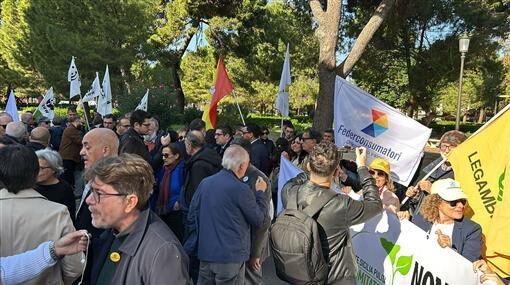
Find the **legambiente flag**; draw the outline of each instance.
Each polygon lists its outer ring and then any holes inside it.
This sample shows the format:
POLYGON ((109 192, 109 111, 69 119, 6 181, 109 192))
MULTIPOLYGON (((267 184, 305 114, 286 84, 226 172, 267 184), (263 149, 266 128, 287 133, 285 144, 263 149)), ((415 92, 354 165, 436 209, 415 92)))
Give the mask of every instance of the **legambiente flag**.
POLYGON ((43 99, 40 103, 38 107, 39 112, 40 111, 41 115, 46 117, 51 120, 53 120, 54 116, 54 107, 55 103, 54 96, 53 88, 51 87, 49 88, 47 92, 43 99))
POLYGON ((71 62, 68 72, 68 80, 70 84, 70 98, 72 98, 77 95, 81 95, 80 86, 81 88, 81 83, 78 71, 75 63, 75 59, 73 55, 71 62))
POLYGON ((491 267, 499 274, 506 277, 510 276, 510 103, 491 120, 450 153, 448 159, 452 165, 455 176, 455 180, 459 181, 462 189, 468 197, 468 204, 471 211, 467 210, 467 215, 474 221, 481 225, 485 239, 486 251, 484 255, 491 267))
POLYGON ((431 130, 380 100, 342 78, 337 76, 335 84, 334 107, 334 119, 335 143, 340 147, 347 146, 354 147, 363 146, 367 148, 367 163, 378 157, 385 159, 391 164, 391 175, 394 181, 406 186, 410 183, 422 157, 424 147, 430 136, 431 130))

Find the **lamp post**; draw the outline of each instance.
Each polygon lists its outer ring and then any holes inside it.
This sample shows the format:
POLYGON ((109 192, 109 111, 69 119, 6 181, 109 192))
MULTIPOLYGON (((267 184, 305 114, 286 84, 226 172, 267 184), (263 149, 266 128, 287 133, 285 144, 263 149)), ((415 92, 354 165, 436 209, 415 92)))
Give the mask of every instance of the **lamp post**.
POLYGON ((460 119, 461 99, 462 91, 463 75, 464 63, 465 55, 468 51, 469 46, 469 42, 470 40, 468 35, 467 32, 464 32, 459 39, 459 51, 461 54, 461 63, 460 72, 459 87, 459 91, 457 101, 456 125, 455 128, 457 130, 459 130, 460 119))

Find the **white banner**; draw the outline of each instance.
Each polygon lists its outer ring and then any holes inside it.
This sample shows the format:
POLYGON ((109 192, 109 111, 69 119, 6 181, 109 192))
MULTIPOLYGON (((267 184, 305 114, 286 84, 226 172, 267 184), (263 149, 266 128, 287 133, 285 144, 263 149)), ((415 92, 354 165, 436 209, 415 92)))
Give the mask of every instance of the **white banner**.
POLYGON ((97 97, 101 96, 102 91, 99 80, 99 76, 98 72, 96 72, 96 76, 90 88, 87 93, 83 96, 82 101, 83 102, 88 102, 92 100, 97 97))
POLYGON ((142 110, 147 112, 148 106, 148 98, 149 90, 148 88, 145 94, 142 98, 140 102, 136 108, 135 110, 142 110))
POLYGON ((283 206, 281 198, 281 192, 283 188, 283 187, 287 181, 295 177, 303 171, 290 162, 290 161, 282 156, 281 155, 280 162, 280 167, 278 179, 277 202, 277 214, 278 214, 283 210, 283 206))
POLYGON ((43 116, 47 117, 48 119, 53 120, 54 116, 54 109, 55 101, 54 96, 53 89, 54 88, 50 87, 47 92, 40 104, 39 103, 38 109, 42 115, 43 116))
POLYGON ((112 114, 113 109, 112 106, 112 96, 111 89, 109 72, 108 65, 106 67, 105 73, 102 84, 102 91, 99 97, 97 107, 97 112, 103 116, 104 117, 105 115, 112 114))
POLYGON ((282 70, 280 84, 275 106, 280 113, 282 117, 289 117, 289 94, 288 89, 291 84, 290 67, 289 44, 287 44, 287 48, 285 56, 283 68, 282 70))
POLYGON ((363 146, 367 148, 368 163, 378 157, 388 160, 391 166, 391 173, 393 180, 403 185, 408 186, 418 166, 423 153, 424 147, 431 134, 431 130, 417 122, 342 78, 337 76, 335 84, 334 109, 335 143, 339 146, 350 146, 354 147, 363 146))
POLYGON ((429 235, 409 221, 399 221, 395 214, 384 212, 365 223, 351 227, 352 242, 358 268, 357 273, 357 284, 388 284, 393 285, 408 284, 415 285, 428 284, 443 285, 447 284, 452 285, 458 284, 467 285, 474 285, 479 284, 479 277, 473 271, 471 262, 449 248, 441 248, 437 242, 437 236, 433 233, 429 235))
POLYGON ((80 95, 81 91, 80 92, 81 83, 79 74, 75 63, 75 59, 73 55, 68 72, 68 81, 70 84, 70 98, 72 98, 77 95, 80 95))

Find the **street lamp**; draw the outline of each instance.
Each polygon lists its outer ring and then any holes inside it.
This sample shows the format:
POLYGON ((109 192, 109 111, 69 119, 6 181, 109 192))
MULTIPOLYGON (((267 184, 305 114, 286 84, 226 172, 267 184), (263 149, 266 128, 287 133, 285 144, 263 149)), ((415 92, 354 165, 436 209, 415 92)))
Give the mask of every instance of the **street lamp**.
POLYGON ((470 39, 467 33, 468 32, 464 32, 459 39, 459 51, 461 54, 461 63, 460 72, 459 87, 459 91, 457 101, 456 125, 455 128, 457 130, 459 130, 460 118, 461 97, 462 93, 463 74, 464 64, 465 54, 468 52, 469 44, 470 39))

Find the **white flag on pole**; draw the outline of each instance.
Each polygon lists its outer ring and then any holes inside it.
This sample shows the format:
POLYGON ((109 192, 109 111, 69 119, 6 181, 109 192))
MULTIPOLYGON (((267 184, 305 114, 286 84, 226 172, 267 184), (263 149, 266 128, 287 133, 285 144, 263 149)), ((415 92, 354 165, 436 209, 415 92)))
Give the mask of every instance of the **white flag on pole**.
POLYGON ((98 72, 96 72, 96 76, 90 88, 87 93, 83 96, 82 101, 83 102, 87 102, 92 100, 97 97, 101 96, 102 91, 101 88, 99 80, 99 76, 98 72))
POLYGON ((386 159, 391 164, 391 175, 394 181, 406 186, 410 183, 422 157, 424 147, 430 136, 432 130, 424 126, 342 78, 337 76, 335 84, 334 107, 334 119, 335 141, 338 146, 350 146, 354 147, 363 146, 367 148, 367 155, 368 163, 378 157, 386 159))
POLYGON ((289 99, 288 86, 291 85, 290 67, 289 48, 289 44, 287 44, 287 48, 283 67, 281 77, 278 94, 275 106, 277 110, 281 113, 282 117, 289 117, 289 99))
POLYGON ((54 109, 55 101, 54 96, 53 87, 50 87, 46 93, 46 94, 43 99, 40 103, 38 107, 38 109, 42 115, 50 119, 51 120, 53 120, 54 116, 54 109))
POLYGON ((109 71, 108 66, 107 64, 105 74, 103 79, 101 96, 99 96, 97 108, 98 113, 102 115, 103 116, 110 114, 112 114, 112 96, 111 89, 109 71))
POLYGON ((77 68, 75 64, 75 59, 73 55, 71 62, 68 72, 68 82, 70 82, 70 98, 72 98, 77 95, 80 95, 81 91, 80 92, 81 83, 79 75, 77 68))
POLYGON ((5 110, 5 112, 9 113, 12 117, 14 122, 18 122, 19 121, 19 117, 16 102, 16 100, 13 89, 11 89, 11 91, 9 95, 5 110))
POLYGON ((138 105, 135 110, 142 110, 147 111, 148 102, 148 98, 149 90, 148 88, 145 94, 138 105))

